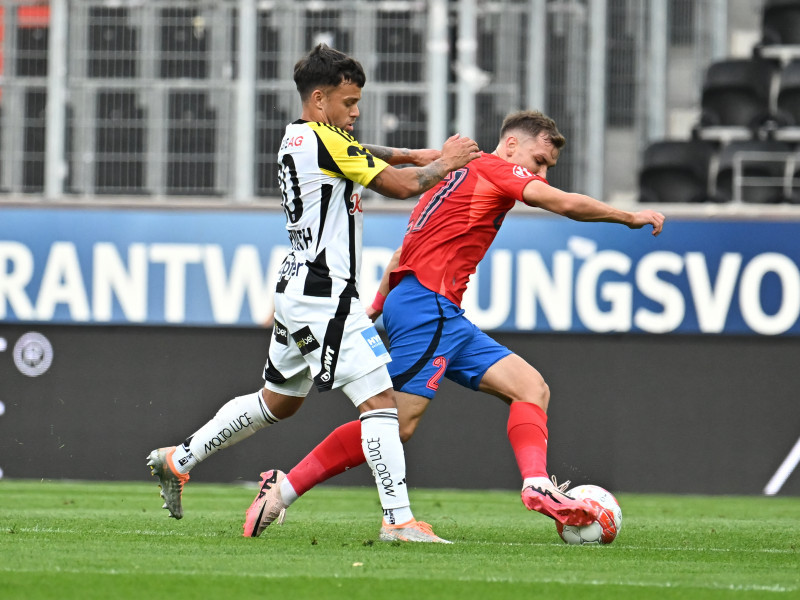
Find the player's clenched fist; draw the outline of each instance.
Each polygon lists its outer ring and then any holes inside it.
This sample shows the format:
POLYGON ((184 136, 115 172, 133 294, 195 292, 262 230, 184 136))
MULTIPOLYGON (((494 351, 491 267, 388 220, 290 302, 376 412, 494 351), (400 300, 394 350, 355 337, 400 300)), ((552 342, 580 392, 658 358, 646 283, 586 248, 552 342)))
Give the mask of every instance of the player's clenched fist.
POLYGON ((463 137, 458 134, 449 137, 442 147, 442 160, 445 160, 450 170, 462 167, 471 161, 482 155, 477 142, 468 137, 463 137))

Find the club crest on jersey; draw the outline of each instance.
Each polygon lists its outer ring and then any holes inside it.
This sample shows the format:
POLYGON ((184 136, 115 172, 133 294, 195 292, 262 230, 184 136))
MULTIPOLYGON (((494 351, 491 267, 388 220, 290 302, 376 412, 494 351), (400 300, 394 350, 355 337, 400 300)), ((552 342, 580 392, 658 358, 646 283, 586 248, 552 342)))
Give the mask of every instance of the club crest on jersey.
POLYGON ((348 206, 348 211, 350 215, 354 215, 357 213, 361 213, 363 212, 361 204, 361 197, 358 193, 353 193, 349 199, 348 206))
POLYGON ((305 326, 299 330, 291 334, 291 335, 302 355, 306 355, 320 347, 320 345, 312 333, 309 327, 305 326))
POLYGON ((520 178, 526 178, 534 176, 525 168, 519 165, 515 165, 513 168, 513 174, 520 178))
POLYGON ((380 336, 374 326, 360 332, 376 356, 380 356, 385 354, 388 352, 380 336))

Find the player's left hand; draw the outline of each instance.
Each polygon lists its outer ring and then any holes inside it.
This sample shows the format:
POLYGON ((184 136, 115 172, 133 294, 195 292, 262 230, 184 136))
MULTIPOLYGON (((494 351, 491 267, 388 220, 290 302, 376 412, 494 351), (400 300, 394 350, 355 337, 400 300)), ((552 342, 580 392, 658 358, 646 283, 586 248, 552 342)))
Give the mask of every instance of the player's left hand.
POLYGON ((441 157, 441 150, 435 149, 418 149, 412 150, 410 156, 413 165, 422 167, 427 165, 441 157))
POLYGON ((632 229, 639 229, 649 224, 652 225, 653 229, 652 234, 657 237, 661 232, 663 228, 665 217, 662 213, 649 209, 640 211, 635 212, 633 222, 628 226, 632 229))
POLYGON ((366 313, 369 318, 374 322, 380 317, 383 311, 374 309, 371 305, 366 308, 366 313))

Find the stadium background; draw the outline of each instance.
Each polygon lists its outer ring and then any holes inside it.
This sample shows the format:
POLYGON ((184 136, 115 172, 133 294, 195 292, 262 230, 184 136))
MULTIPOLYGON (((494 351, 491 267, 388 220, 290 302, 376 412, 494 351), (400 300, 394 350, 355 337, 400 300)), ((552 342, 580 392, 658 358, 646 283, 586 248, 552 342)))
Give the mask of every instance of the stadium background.
MULTIPOLYGON (((311 45, 322 40, 362 60, 368 75, 357 134, 365 142, 409 147, 438 146, 452 131, 474 136, 485 150, 493 149, 499 122, 508 110, 538 106, 556 119, 569 144, 550 181, 559 187, 591 194, 630 209, 655 199, 643 193, 648 152, 657 142, 703 140, 713 149, 706 176, 709 201, 688 203, 669 196, 657 205, 673 223, 691 223, 696 248, 660 238, 674 252, 699 251, 720 264, 724 255, 782 254, 788 267, 778 287, 764 278, 760 295, 766 313, 792 303, 798 261, 796 146, 794 122, 778 109, 779 90, 788 77, 800 40, 775 40, 765 29, 767 8, 798 3, 709 0, 562 0, 426 2, 313 1, 111 2, 57 0, 48 4, 2 1, 2 78, 0 84, 0 290, 3 304, 0 337, 0 467, 7 478, 147 479, 143 456, 154 446, 178 440, 204 422, 225 399, 258 387, 268 336, 253 311, 231 323, 162 318, 117 319, 125 300, 117 298, 108 319, 78 315, 67 297, 74 273, 62 262, 51 312, 40 307, 52 248, 108 243, 123 252, 168 222, 182 242, 209 242, 208 232, 192 229, 198 213, 229 227, 236 217, 280 216, 273 155, 284 126, 300 109, 290 76, 293 64, 311 45), (757 54, 774 71, 766 106, 774 118, 722 125, 710 117, 707 72, 713 63, 757 54), (24 375, 18 343, 33 330, 52 346, 52 364, 38 376, 24 375), (741 140, 781 141, 781 150, 731 160, 730 189, 721 181, 725 150, 741 140), (28 252, 32 258, 28 297, 40 297, 35 312, 19 310, 25 303, 12 294, 28 252), (96 210, 114 212, 113 227, 96 232, 63 223, 90 219, 96 210), (711 247, 708 233, 731 222, 745 228, 711 247), (788 247, 757 227, 766 223, 787 228, 788 247), (778 172, 746 171, 747 161, 780 165, 778 172), (125 225, 144 218, 134 231, 125 225)), ((551 467, 557 475, 625 491, 754 493, 799 494, 798 451, 797 314, 778 332, 675 329, 656 334, 629 327, 601 331, 575 327, 485 327, 541 370, 553 389, 551 467)), ((445 384, 420 431, 407 448, 412 482, 422 486, 516 488, 519 478, 505 438, 505 412, 497 401, 445 384)), ((205 481, 251 480, 265 466, 289 467, 333 426, 355 415, 343 395, 311 396, 299 416, 216 456, 196 472, 205 481)), ((392 238, 400 235, 410 205, 367 195, 366 214, 388 215, 392 238)), ((282 229, 271 225, 238 240, 258 247, 262 259, 285 241, 282 229)), ((368 483, 368 474, 355 471, 337 482, 368 483)), ((28 364, 41 363, 40 346, 29 346, 28 364)), ((513 212, 504 229, 531 218, 513 212)), ((520 237, 508 243, 518 251, 531 241, 520 237)), ((623 231, 634 245, 647 237, 623 231)))

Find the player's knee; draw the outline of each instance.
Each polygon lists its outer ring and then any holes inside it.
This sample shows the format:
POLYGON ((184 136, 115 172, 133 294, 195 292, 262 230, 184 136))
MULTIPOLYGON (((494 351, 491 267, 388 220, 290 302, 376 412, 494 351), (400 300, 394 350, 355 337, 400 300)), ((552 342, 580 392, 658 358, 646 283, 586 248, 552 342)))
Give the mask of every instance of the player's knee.
POLYGON ((396 409, 397 407, 396 400, 393 393, 393 390, 388 389, 370 397, 366 400, 358 404, 358 410, 362 413, 367 411, 385 409, 396 409))
POLYGON ((520 400, 530 402, 539 406, 546 412, 549 406, 550 394, 550 390, 549 386, 541 375, 536 370, 528 379, 522 389, 520 400))
POLYGON ((547 407, 550 403, 550 387, 538 371, 533 370, 524 379, 520 381, 515 393, 510 399, 515 402, 529 402, 540 407, 546 412, 547 407))
POLYGON ((303 402, 304 398, 284 395, 276 393, 267 388, 263 388, 261 394, 261 399, 264 404, 272 415, 276 418, 281 420, 286 419, 294 415, 299 409, 303 402))
POLYGON ((401 420, 400 424, 400 440, 404 443, 411 439, 416 429, 418 421, 414 421, 408 422, 403 423, 401 420))
POLYGON ((543 410, 547 412, 549 404, 550 398, 550 389, 548 384, 542 378, 540 388, 538 391, 539 402, 538 403, 543 410))

